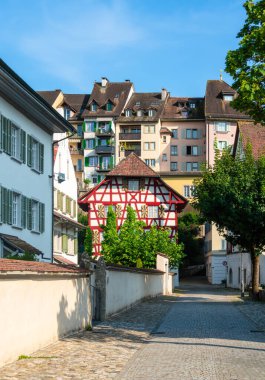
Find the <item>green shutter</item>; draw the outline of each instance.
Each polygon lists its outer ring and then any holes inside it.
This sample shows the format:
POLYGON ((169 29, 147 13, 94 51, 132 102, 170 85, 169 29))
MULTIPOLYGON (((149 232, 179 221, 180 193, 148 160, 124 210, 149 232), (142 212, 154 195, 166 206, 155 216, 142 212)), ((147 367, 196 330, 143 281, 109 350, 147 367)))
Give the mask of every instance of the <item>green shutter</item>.
POLYGON ((32 137, 29 135, 27 135, 27 164, 30 168, 32 165, 32 137))
POLYGON ((40 233, 43 233, 45 229, 45 205, 43 203, 39 203, 39 227, 40 233))
POLYGON ((113 166, 114 162, 114 158, 112 155, 110 158, 110 168, 112 169, 114 165, 113 166))
POLYGON ((73 201, 73 216, 75 219, 76 215, 76 213, 77 209, 76 211, 77 206, 77 202, 75 201, 73 201))
POLYGON ((76 238, 74 238, 74 254, 77 254, 78 252, 78 239, 76 238))
POLYGON ((82 141, 82 148, 85 149, 86 149, 86 141, 84 138, 82 141))
POLYGON ((7 136, 6 134, 7 141, 6 148, 7 146, 6 153, 10 155, 11 155, 11 121, 9 120, 7 120, 7 136))
POLYGON ((8 213, 7 217, 8 217, 7 223, 10 224, 12 224, 12 206, 13 196, 13 192, 11 190, 7 190, 8 194, 8 213))
POLYGON ((99 166, 101 170, 102 168, 103 157, 100 157, 99 160, 99 166))
POLYGON ((24 196, 22 196, 21 205, 21 224, 22 228, 26 228, 27 226, 27 198, 24 196))
POLYGON ((7 219, 6 215, 7 211, 6 198, 6 191, 8 190, 3 187, 1 187, 1 213, 2 221, 3 223, 7 223, 7 219))
POLYGON ((101 180, 101 176, 100 175, 96 176, 98 177, 97 180, 97 181, 99 184, 101 180))
POLYGON ((32 200, 29 198, 27 198, 27 227, 30 231, 32 228, 32 200))
POLYGON ((62 249, 64 253, 68 253, 68 236, 65 234, 63 234, 62 237, 62 249))
POLYGON ((86 124, 84 121, 82 124, 82 128, 83 132, 86 132, 86 124))
POLYGON ((44 169, 44 145, 40 143, 39 144, 39 168, 41 173, 43 173, 44 169))
POLYGON ((5 153, 9 153, 10 155, 11 151, 11 146, 10 147, 10 154, 9 152, 9 140, 11 144, 11 138, 9 139, 9 134, 11 134, 10 122, 9 121, 6 117, 3 116, 2 121, 2 143, 3 149, 5 153))
POLYGON ((95 132, 98 128, 98 124, 99 123, 95 122, 93 124, 93 132, 95 132))
POLYGON ((88 167, 89 165, 89 157, 85 157, 85 167, 88 167))
POLYGON ((26 135, 25 131, 21 130, 20 131, 20 158, 23 163, 27 162, 26 161, 26 135))

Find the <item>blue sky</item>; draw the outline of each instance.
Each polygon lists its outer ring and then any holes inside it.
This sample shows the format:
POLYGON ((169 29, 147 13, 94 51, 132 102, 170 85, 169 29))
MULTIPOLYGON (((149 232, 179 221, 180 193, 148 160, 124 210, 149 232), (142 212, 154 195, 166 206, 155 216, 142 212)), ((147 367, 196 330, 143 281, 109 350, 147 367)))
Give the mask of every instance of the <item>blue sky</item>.
MULTIPOLYGON (((245 12, 242 5, 245 0, 73 0, 5 0, 1 2, 0 21, 1 28, 0 41, 0 56, 10 67, 36 90, 61 89, 67 93, 90 93, 94 82, 105 76, 111 81, 122 81, 126 79, 133 81, 137 92, 159 91, 164 87, 174 96, 204 96, 206 80, 219 78, 220 69, 224 69, 225 56, 228 50, 237 48, 238 42, 236 35, 245 21, 245 12)), ((230 84, 232 80, 225 72, 222 78, 230 84)))

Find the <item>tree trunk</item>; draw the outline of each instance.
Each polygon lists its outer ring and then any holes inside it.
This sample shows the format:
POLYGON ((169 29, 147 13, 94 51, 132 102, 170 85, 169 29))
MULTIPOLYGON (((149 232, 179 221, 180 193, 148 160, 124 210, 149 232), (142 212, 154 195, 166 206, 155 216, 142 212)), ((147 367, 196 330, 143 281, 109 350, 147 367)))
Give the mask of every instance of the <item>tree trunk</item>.
POLYGON ((254 248, 251 252, 252 268, 252 298, 253 300, 257 300, 258 299, 259 287, 259 255, 256 255, 255 252, 254 248))

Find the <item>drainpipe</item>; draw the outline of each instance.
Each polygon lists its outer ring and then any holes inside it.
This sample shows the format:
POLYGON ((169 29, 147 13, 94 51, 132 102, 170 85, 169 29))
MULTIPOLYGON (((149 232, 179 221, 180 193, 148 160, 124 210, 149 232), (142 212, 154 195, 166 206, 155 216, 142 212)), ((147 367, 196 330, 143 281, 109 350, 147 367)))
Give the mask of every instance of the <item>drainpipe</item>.
POLYGON ((52 264, 54 260, 53 258, 54 250, 54 145, 66 139, 68 139, 75 135, 76 134, 76 130, 75 132, 63 138, 52 142, 52 174, 48 177, 52 179, 52 233, 51 231, 52 240, 51 238, 52 244, 52 256, 51 254, 52 264))

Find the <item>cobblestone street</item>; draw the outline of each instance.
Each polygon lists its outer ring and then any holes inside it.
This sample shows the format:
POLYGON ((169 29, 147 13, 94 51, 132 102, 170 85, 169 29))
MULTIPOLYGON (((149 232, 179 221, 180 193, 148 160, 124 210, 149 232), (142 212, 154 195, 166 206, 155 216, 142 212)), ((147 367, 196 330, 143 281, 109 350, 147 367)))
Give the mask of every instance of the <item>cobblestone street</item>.
POLYGON ((265 308, 264 304, 240 301, 237 293, 207 285, 196 285, 187 283, 174 296, 157 298, 140 304, 94 327, 92 331, 81 332, 58 342, 34 353, 30 358, 20 360, 0 369, 0 380, 13 379, 62 379, 133 379, 226 380, 261 380, 265 379, 265 308))

